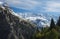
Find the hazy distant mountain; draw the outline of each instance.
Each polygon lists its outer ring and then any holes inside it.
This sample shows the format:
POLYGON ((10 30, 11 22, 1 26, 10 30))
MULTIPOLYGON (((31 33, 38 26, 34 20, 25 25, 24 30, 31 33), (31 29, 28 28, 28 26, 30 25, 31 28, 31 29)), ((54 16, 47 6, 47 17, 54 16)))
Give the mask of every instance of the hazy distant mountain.
POLYGON ((49 26, 50 19, 48 19, 42 14, 38 14, 26 13, 20 13, 20 16, 26 20, 30 21, 35 24, 38 26, 36 27, 44 27, 49 26))
POLYGON ((31 13, 25 12, 27 13, 19 13, 17 14, 21 16, 20 17, 25 19, 26 20, 31 21, 33 23, 37 25, 37 27, 44 27, 49 26, 51 18, 53 18, 56 23, 57 18, 58 20, 59 15, 55 15, 50 13, 31 13))

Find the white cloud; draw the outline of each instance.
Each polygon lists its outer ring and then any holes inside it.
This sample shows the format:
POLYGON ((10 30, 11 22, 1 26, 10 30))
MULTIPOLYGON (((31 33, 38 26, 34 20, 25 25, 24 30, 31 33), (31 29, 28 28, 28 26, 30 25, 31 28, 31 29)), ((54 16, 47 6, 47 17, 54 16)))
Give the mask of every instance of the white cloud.
POLYGON ((0 2, 0 4, 3 4, 3 2, 0 2))
POLYGON ((50 12, 60 12, 60 3, 58 2, 47 2, 45 9, 45 11, 50 12))
POLYGON ((58 0, 6 0, 6 1, 9 5, 14 7, 19 8, 25 9, 33 11, 40 12, 42 11, 43 13, 43 11, 50 12, 60 12, 60 1, 58 0), (45 10, 43 10, 43 9, 44 9, 45 10))
POLYGON ((6 1, 9 5, 19 8, 30 9, 34 8, 37 4, 41 4, 39 2, 31 0, 8 0, 6 1))

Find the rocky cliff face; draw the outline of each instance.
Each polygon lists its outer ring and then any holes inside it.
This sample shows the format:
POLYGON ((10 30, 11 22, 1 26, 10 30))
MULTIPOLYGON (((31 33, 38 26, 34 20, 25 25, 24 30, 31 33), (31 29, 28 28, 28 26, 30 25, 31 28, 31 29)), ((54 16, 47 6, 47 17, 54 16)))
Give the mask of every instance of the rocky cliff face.
POLYGON ((32 24, 16 16, 12 14, 11 10, 6 6, 3 7, 5 8, 0 7, 0 39, 31 39, 33 34, 35 31, 35 27, 33 26, 36 26, 32 24))

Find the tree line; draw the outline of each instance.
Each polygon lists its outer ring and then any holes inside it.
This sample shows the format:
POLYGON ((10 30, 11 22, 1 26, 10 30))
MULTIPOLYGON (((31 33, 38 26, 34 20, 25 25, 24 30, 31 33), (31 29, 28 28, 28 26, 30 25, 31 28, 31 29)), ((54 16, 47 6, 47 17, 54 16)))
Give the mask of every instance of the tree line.
POLYGON ((38 30, 38 28, 34 34, 33 33, 32 39, 60 39, 60 15, 59 18, 57 21, 57 23, 55 23, 53 18, 52 18, 50 23, 50 27, 46 27, 41 29, 41 31, 38 30))

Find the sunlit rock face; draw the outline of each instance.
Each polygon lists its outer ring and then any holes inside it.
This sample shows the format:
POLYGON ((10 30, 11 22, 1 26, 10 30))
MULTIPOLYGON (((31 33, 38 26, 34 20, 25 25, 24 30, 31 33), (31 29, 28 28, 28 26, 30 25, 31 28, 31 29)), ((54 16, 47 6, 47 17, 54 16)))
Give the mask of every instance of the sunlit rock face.
POLYGON ((14 13, 10 8, 7 7, 9 6, 2 6, 1 4, 0 11, 0 39, 31 39, 33 34, 35 31, 35 25, 28 22, 20 18, 15 14, 14 13), (2 9, 2 7, 3 7, 3 8, 2 9))

